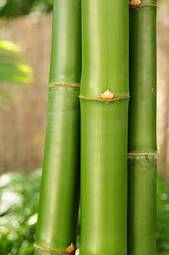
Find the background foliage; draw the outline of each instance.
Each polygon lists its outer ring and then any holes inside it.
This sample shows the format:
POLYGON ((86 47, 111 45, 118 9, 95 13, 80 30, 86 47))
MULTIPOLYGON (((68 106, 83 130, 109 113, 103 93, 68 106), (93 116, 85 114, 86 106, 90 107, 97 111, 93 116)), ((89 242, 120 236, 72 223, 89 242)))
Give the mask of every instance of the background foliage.
POLYGON ((25 62, 28 62, 24 59, 22 49, 19 45, 13 42, 9 41, 1 41, 0 39, 0 82, 6 82, 24 84, 30 84, 32 81, 32 70, 30 66, 25 62))
POLYGON ((7 103, 8 103, 12 96, 10 90, 1 88, 1 83, 6 82, 20 84, 24 85, 25 84, 30 84, 32 81, 33 76, 32 72, 32 68, 28 65, 23 55, 22 48, 17 44, 13 42, 9 41, 0 40, 0 107, 7 103))
POLYGON ((9 17, 10 16, 16 16, 28 14, 32 12, 38 11, 39 12, 47 12, 51 10, 52 8, 52 0, 0 0, 0 16, 5 16, 9 17))
POLYGON ((169 183, 164 177, 160 176, 158 176, 157 189, 157 234, 157 255, 169 255, 169 183))
POLYGON ((4 174, 0 179, 0 248, 1 254, 6 255, 33 255, 33 238, 35 230, 35 226, 37 219, 37 215, 39 195, 40 183, 41 170, 37 170, 32 174, 27 176, 22 174, 18 172, 14 173, 4 174))

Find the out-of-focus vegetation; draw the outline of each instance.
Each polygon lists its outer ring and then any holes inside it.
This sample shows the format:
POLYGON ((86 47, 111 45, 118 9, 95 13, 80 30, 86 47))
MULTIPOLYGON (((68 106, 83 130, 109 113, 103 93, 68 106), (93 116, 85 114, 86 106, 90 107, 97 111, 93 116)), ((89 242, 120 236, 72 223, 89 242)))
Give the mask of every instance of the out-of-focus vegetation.
MULTIPOLYGON (((13 42, 9 41, 0 41, 0 83, 3 82, 7 82, 19 84, 30 84, 32 81, 32 69, 27 63, 27 62, 23 56, 23 53, 21 47, 17 44, 13 42)), ((0 86, 0 105, 2 105, 7 102, 8 102, 11 97, 11 94, 9 90, 3 89, 2 90, 0 86)))
POLYGON ((22 54, 22 50, 20 46, 17 44, 13 42, 9 41, 0 41, 0 82, 7 82, 23 84, 27 84, 31 83, 32 79, 32 70, 30 66, 26 64, 26 62, 22 54))
POLYGON ((52 0, 0 0, 0 16, 5 16, 9 17, 12 16, 16 16, 28 14, 32 12, 42 12, 42 13, 50 11, 52 8, 52 0))
POLYGON ((28 176, 20 173, 19 172, 6 174, 0 178, 0 254, 5 255, 33 255, 33 237, 35 230, 35 226, 37 219, 37 212, 39 196, 40 182, 41 170, 37 170, 32 174, 28 176))
MULTIPOLYGON (((6 174, 0 177, 0 248, 1 254, 6 255, 33 255, 33 246, 34 236, 37 219, 38 205, 40 185, 41 173, 41 169, 37 169, 33 174, 29 175, 22 174, 18 172, 6 174)), ((157 203, 158 207, 157 228, 157 255, 169 255, 169 182, 162 177, 158 176, 157 203)), ((78 244, 79 242, 79 236, 78 238, 78 244)), ((78 230, 79 233, 79 227, 78 230)))
POLYGON ((163 177, 158 176, 157 198, 157 242, 157 255, 169 255, 169 181, 165 180, 165 178, 163 177))

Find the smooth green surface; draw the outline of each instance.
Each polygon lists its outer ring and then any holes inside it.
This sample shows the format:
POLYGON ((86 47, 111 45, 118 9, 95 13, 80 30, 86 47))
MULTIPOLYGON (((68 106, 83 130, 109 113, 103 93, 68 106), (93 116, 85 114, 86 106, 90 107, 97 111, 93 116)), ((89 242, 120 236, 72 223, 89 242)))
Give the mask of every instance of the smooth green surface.
POLYGON ((109 254, 113 255, 120 254, 120 255, 127 254, 126 250, 127 246, 126 240, 127 224, 127 154, 127 125, 128 103, 129 102, 125 101, 118 103, 110 103, 106 104, 95 102, 82 101, 81 105, 82 117, 81 115, 82 126, 81 131, 82 135, 81 168, 81 224, 80 255, 96 255, 109 254))
MULTIPOLYGON (((79 93, 79 88, 67 87, 59 87, 57 85, 49 89, 48 110, 48 114, 45 149, 43 165, 43 173, 41 189, 39 216, 35 240, 35 243, 43 247, 58 250, 65 250, 71 243, 75 243, 78 212, 79 192, 79 181, 80 135, 80 116, 79 93)), ((55 0, 54 3, 53 33, 51 63, 50 83, 61 84, 75 84, 80 82, 81 51, 80 50, 81 37, 80 30, 80 0, 55 0)), ((40 251, 35 251, 35 254, 44 254, 40 251)))
POLYGON ((79 101, 78 97, 79 93, 79 89, 66 88, 59 88, 55 89, 50 89, 49 92, 48 123, 46 139, 43 169, 43 175, 41 189, 41 195, 39 213, 39 218, 36 235, 36 243, 44 247, 55 248, 65 248, 70 245, 71 242, 75 242, 78 197, 79 153, 79 101))
POLYGON ((104 0, 82 0, 82 34, 83 38, 82 42, 83 48, 83 61, 82 80, 81 95, 85 96, 98 97, 106 90, 108 89, 116 96, 124 95, 128 94, 128 3, 124 0, 114 1, 104 0))
MULTIPOLYGON (((141 0, 141 4, 151 5, 152 4, 152 5, 156 5, 157 4, 157 0, 141 0)), ((149 9, 149 7, 147 7, 149 9)), ((150 7, 151 8, 151 7, 150 7)))
POLYGON ((42 252, 42 251, 35 248, 34 247, 35 253, 37 255, 53 255, 50 253, 46 252, 42 252))
MULTIPOLYGON (((155 242, 156 236, 156 160, 152 153, 156 153, 156 71, 156 7, 142 7, 144 8, 132 9, 130 11, 130 92, 129 123, 129 152, 145 153, 145 156, 132 155, 129 159, 129 167, 128 171, 129 181, 129 201, 128 224, 128 255, 152 255, 156 254, 156 246, 155 242), (146 153, 150 153, 152 154, 146 157, 146 153)), ((155 2, 144 1, 141 3, 154 4, 155 2)))
POLYGON ((81 71, 81 7, 81 0, 54 0, 54 8, 52 36, 51 64, 49 82, 52 83, 77 83, 80 81, 81 71))
POLYGON ((145 8, 136 9, 130 9, 130 97, 129 120, 129 151, 147 152, 151 152, 156 151, 156 8, 145 8))
POLYGON ((81 116, 81 226, 80 249, 80 255, 101 255, 105 254, 118 255, 127 255, 127 158, 128 100, 124 100, 113 102, 99 102, 87 99, 98 98, 107 90, 117 97, 128 95, 128 2, 123 0, 115 1, 103 0, 82 0, 82 49, 83 55, 81 89, 81 116))
POLYGON ((128 226, 128 245, 129 255, 156 255, 156 160, 153 156, 146 157, 129 159, 128 169, 129 173, 129 188, 128 213, 129 217, 128 226))

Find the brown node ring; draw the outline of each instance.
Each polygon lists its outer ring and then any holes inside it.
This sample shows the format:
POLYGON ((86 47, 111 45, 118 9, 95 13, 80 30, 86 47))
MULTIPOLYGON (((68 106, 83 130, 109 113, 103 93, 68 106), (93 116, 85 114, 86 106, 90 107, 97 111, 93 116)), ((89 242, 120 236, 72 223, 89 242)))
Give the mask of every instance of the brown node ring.
POLYGON ((76 250, 76 249, 73 243, 69 244, 71 245, 69 246, 64 250, 59 250, 51 248, 45 247, 43 247, 39 245, 34 243, 34 247, 37 249, 42 251, 43 252, 56 255, 74 255, 76 250))
POLYGON ((70 88, 80 88, 80 84, 78 83, 50 83, 49 86, 49 88, 55 88, 59 87, 70 88))
POLYGON ((140 158, 145 157, 151 157, 156 158, 157 157, 157 153, 155 152, 144 152, 146 153, 142 152, 129 152, 128 155, 129 158, 133 158, 142 157, 140 158))

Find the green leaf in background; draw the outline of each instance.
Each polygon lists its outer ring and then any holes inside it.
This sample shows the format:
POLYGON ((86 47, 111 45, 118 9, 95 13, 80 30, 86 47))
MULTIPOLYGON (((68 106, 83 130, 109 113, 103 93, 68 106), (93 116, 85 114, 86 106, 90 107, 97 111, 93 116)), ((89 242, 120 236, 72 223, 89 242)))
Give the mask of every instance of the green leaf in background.
POLYGON ((42 169, 38 169, 32 174, 28 176, 18 172, 14 173, 4 174, 0 179, 0 250, 2 255, 33 255, 33 244, 35 228, 37 220, 37 216, 40 184, 41 170, 42 169))
POLYGON ((32 81, 32 69, 26 62, 23 56, 23 53, 21 47, 17 44, 13 42, 9 41, 0 41, 0 82, 6 82, 22 84, 30 84, 32 81))
POLYGON ((42 10, 42 13, 50 11, 52 8, 52 0, 0 0, 0 16, 15 17, 13 16, 25 15, 30 13, 33 11, 35 11, 35 7, 40 13, 42 10))
POLYGON ((160 176, 158 176, 157 196, 157 255, 169 255, 169 181, 167 181, 164 177, 160 176))

